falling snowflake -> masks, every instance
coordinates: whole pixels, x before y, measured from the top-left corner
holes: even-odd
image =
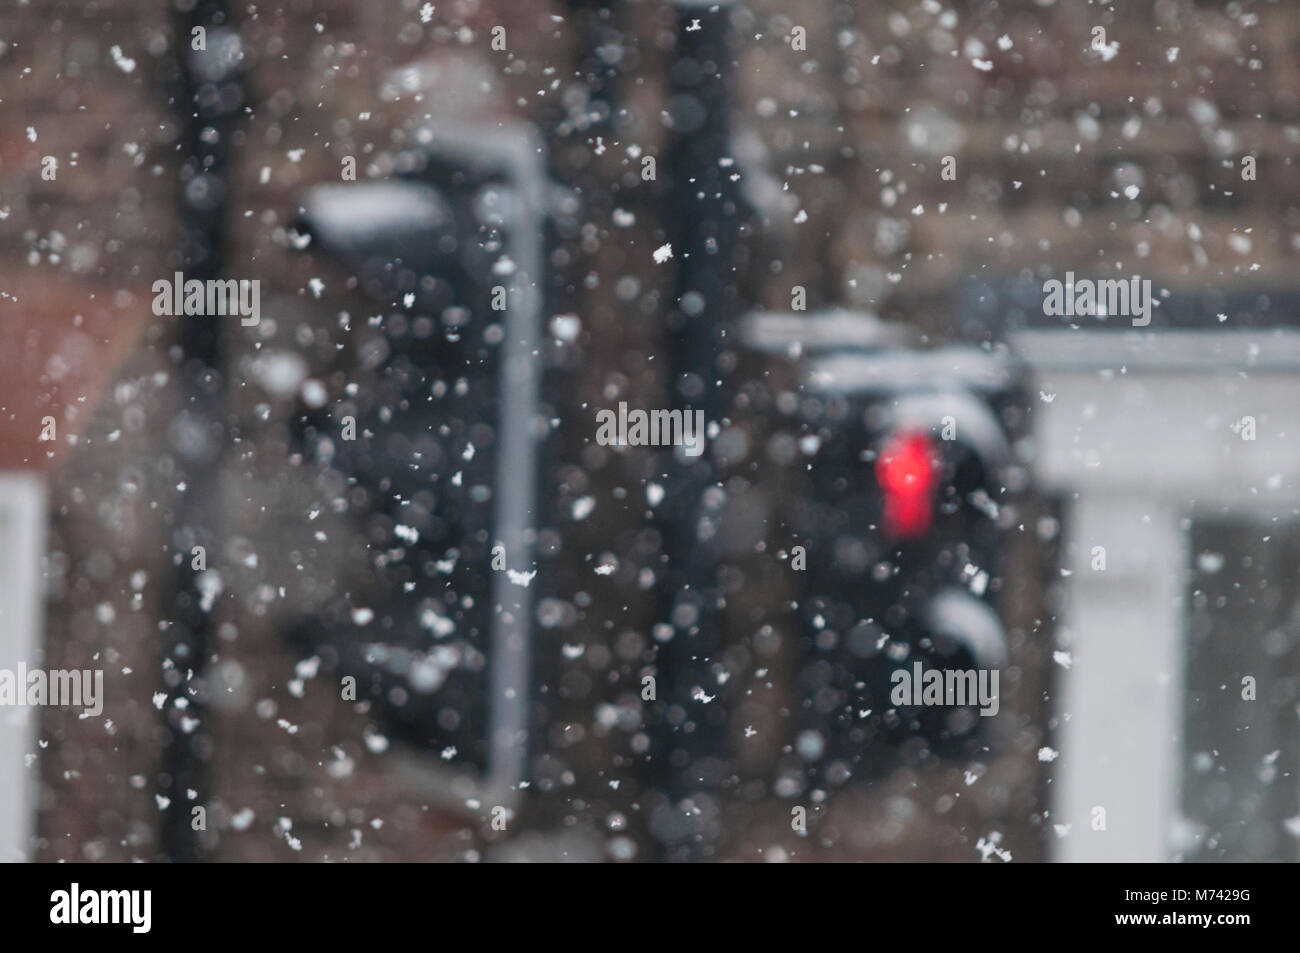
[[[120,46],[115,45],[110,48],[110,55],[115,65],[125,73],[129,74],[133,72],[136,66],[136,61],[125,56],[122,52]]]

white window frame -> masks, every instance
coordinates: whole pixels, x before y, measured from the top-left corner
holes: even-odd
[[[1158,862],[1172,859],[1187,829],[1181,816],[1185,651],[1191,520],[1199,511],[1229,518],[1291,520],[1300,499],[1300,434],[1295,433],[1294,410],[1300,403],[1300,333],[1285,328],[1247,331],[1022,331],[1011,335],[1011,346],[1033,370],[1035,477],[1039,489],[1064,499],[1063,604],[1057,639],[1070,655],[1068,667],[1058,670],[1057,725],[1049,831],[1052,856],[1057,860]],[[1247,442],[1232,426],[1248,415],[1256,419],[1256,440]],[[1106,570],[1093,570],[1093,546],[1106,549]],[[1105,808],[1105,831],[1093,829],[1095,807]]]

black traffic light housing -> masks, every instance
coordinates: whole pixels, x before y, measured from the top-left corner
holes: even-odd
[[[954,757],[974,755],[991,741],[978,704],[932,706],[893,703],[894,672],[936,669],[1000,671],[1008,662],[1006,638],[994,607],[1007,504],[1024,486],[1014,448],[1023,423],[1025,400],[1018,367],[1004,355],[969,346],[914,347],[905,331],[867,316],[840,311],[820,315],[759,315],[748,320],[744,334],[750,346],[795,358],[796,398],[787,425],[803,452],[796,464],[797,492],[785,515],[791,544],[805,547],[807,571],[794,573],[801,626],[797,682],[800,710],[791,744],[791,771],[818,786],[835,786],[929,754]]]
[[[556,189],[545,175],[545,152],[535,130],[524,124],[439,122],[414,137],[420,146],[389,157],[394,174],[386,179],[317,185],[305,193],[297,227],[312,247],[339,263],[370,298],[385,305],[375,356],[378,383],[375,393],[350,394],[327,414],[303,414],[302,437],[316,463],[343,471],[361,504],[378,591],[364,608],[342,599],[293,627],[290,638],[317,654],[337,675],[357,678],[357,701],[371,700],[393,735],[436,756],[420,761],[441,779],[435,790],[451,803],[511,804],[527,774],[534,560],[539,443],[544,430],[539,359],[548,235]]]

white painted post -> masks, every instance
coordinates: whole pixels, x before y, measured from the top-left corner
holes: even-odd
[[[44,480],[38,474],[20,471],[0,471],[0,668],[14,672],[22,661],[29,669],[42,666],[42,632],[44,616],[42,566],[46,543],[46,490]],[[9,862],[29,860],[35,825],[36,795],[38,788],[38,764],[35,758],[38,711],[25,706],[4,706],[0,708],[0,861]]]
[[[1179,799],[1179,757],[1182,749],[1183,617],[1183,567],[1188,564],[1187,535],[1181,528],[1179,509],[1153,494],[1119,497],[1085,489],[1066,515],[1068,582],[1061,644],[1070,654],[1069,668],[1061,679],[1058,790],[1052,824],[1070,826],[1070,833],[1057,842],[1059,859],[1073,861],[1145,861],[1165,859],[1168,830]],[[1094,569],[1096,545],[1105,547],[1106,569]],[[1104,829],[1094,829],[1095,809],[1104,809]]]

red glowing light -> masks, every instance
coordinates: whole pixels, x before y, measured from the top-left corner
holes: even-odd
[[[897,538],[912,538],[923,534],[930,528],[932,517],[932,494],[936,480],[936,462],[934,450],[928,438],[920,433],[893,435],[877,460],[876,475],[884,497],[883,527],[886,533]]]

